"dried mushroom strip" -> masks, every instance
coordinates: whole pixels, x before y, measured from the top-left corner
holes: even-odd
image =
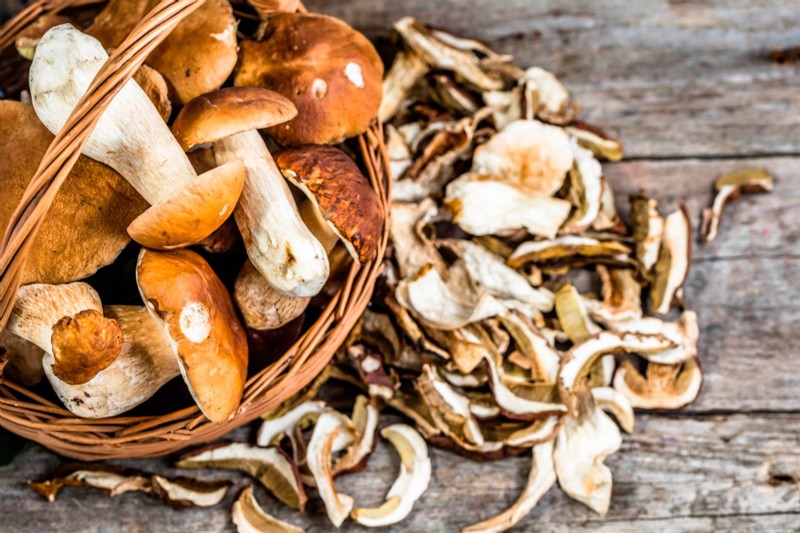
[[[680,208],[666,217],[664,224],[662,240],[658,259],[653,267],[653,274],[651,286],[651,301],[652,311],[657,314],[667,314],[678,297],[688,273],[691,260],[691,221],[685,206],[680,206]]]
[[[173,479],[153,474],[152,479],[152,486],[153,492],[160,496],[169,506],[178,509],[190,507],[212,507],[220,503],[225,497],[232,483],[225,480],[207,482],[184,477],[172,478]]]
[[[29,487],[49,502],[54,502],[61,489],[65,487],[86,487],[98,489],[111,497],[131,491],[152,492],[151,476],[144,472],[101,463],[95,464],[75,464],[66,464],[57,470],[50,479],[40,482],[29,482]]]
[[[683,363],[668,365],[650,362],[647,366],[646,373],[643,377],[630,361],[623,361],[614,378],[614,388],[627,397],[633,407],[648,409],[678,409],[694,401],[699,393],[703,378],[700,367],[696,359],[692,358]]]
[[[633,236],[636,243],[636,257],[645,272],[650,272],[658,259],[664,228],[664,220],[658,210],[658,200],[639,194],[630,196],[631,216],[633,227]]]
[[[292,525],[279,520],[269,514],[261,508],[254,496],[252,486],[248,486],[242,492],[235,502],[232,508],[231,515],[233,523],[237,526],[238,533],[303,533],[303,530]]]
[[[701,244],[712,241],[717,235],[724,208],[731,202],[738,198],[740,194],[761,193],[771,192],[773,188],[773,177],[764,169],[745,169],[721,176],[715,182],[716,195],[711,207],[703,209],[702,214],[700,237]]]

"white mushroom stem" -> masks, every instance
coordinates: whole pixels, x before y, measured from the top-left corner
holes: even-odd
[[[257,130],[252,130],[222,138],[214,143],[214,153],[218,166],[238,158],[244,162],[246,170],[245,184],[234,215],[243,237],[249,258],[256,268],[277,291],[287,296],[308,297],[318,294],[328,278],[329,266],[326,250],[306,226],[301,218],[289,188]]]
[[[130,80],[116,96],[101,117],[83,150],[84,154],[116,169],[150,204],[154,204],[196,176],[194,169],[147,95],[134,80]],[[63,24],[50,29],[40,40],[30,69],[29,80],[33,106],[42,123],[54,134],[58,133],[102,66],[109,58],[101,42],[68,24]]]

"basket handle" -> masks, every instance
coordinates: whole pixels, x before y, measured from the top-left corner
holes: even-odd
[[[100,117],[116,95],[131,78],[149,55],[183,19],[200,6],[205,0],[163,0],[138,23],[127,38],[114,51],[98,73],[47,150],[40,165],[12,216],[0,247],[0,331],[4,329],[14,305],[26,260],[37,231],[61,186],[80,155],[83,148]],[[0,44],[11,42],[17,33],[43,12],[72,5],[91,3],[85,0],[70,1],[55,0],[27,8],[0,29]]]

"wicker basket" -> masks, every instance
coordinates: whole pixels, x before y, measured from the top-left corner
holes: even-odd
[[[240,408],[232,420],[219,424],[209,422],[195,406],[156,416],[126,416],[103,419],[79,419],[62,407],[3,377],[0,362],[0,426],[66,456],[86,460],[161,456],[188,446],[209,441],[257,418],[303,388],[323,370],[368,303],[376,279],[380,272],[388,234],[386,225],[375,261],[351,268],[346,281],[318,318],[289,350],[271,365],[248,378]],[[113,53],[48,149],[10,224],[0,251],[0,328],[5,325],[15,300],[21,274],[33,236],[104,109],[154,49],[181,20],[202,4],[202,0],[164,0],[149,13]],[[358,139],[361,161],[386,213],[391,183],[380,124],[376,124]],[[6,50],[19,32],[41,15],[98,3],[85,0],[38,0],[0,28],[0,51]]]

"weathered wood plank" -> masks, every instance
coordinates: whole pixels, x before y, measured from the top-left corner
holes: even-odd
[[[444,0],[433,2],[426,0],[354,0],[346,2],[308,0],[309,9],[341,16],[373,38],[386,36],[389,25],[406,14],[458,34],[481,38],[498,50],[514,54],[519,65],[545,67],[557,73],[585,107],[585,117],[625,140],[628,157],[800,153],[800,103],[796,89],[800,73],[796,65],[777,65],[769,60],[769,51],[800,45],[800,12],[793,3],[780,0],[758,1],[751,0],[692,2],[669,0],[630,2],[620,0],[561,2],[557,0],[538,1]]]
[[[755,530],[796,525],[800,520],[800,455],[796,454],[800,439],[800,423],[796,416],[776,415],[752,416],[737,415],[690,419],[653,415],[640,415],[635,434],[625,438],[622,450],[607,461],[615,476],[611,511],[602,519],[554,488],[519,526],[518,531],[680,531]],[[113,499],[92,491],[65,489],[55,504],[47,504],[23,485],[27,479],[40,479],[59,462],[52,454],[37,446],[25,451],[13,467],[0,469],[0,514],[3,518],[1,529],[8,532],[71,531],[80,519],[83,531],[151,531],[155,532],[230,531],[227,514],[232,498],[213,510],[172,511],[154,498],[129,493]],[[527,456],[493,463],[468,463],[452,453],[433,450],[434,478],[430,488],[407,521],[386,531],[409,532],[436,531],[449,532],[498,512],[515,500],[524,483],[530,462]],[[398,460],[388,446],[381,441],[366,472],[343,477],[336,485],[362,505],[378,504],[396,474]],[[309,510],[304,516],[284,508],[260,489],[256,496],[269,511],[312,532],[332,531],[317,495],[310,496]],[[124,461],[138,468],[166,471],[165,460]],[[218,478],[225,473],[210,470],[206,476]],[[363,529],[347,525],[342,531],[358,531]],[[235,475],[239,487],[246,479]],[[247,431],[238,431],[237,436],[245,439]]]

